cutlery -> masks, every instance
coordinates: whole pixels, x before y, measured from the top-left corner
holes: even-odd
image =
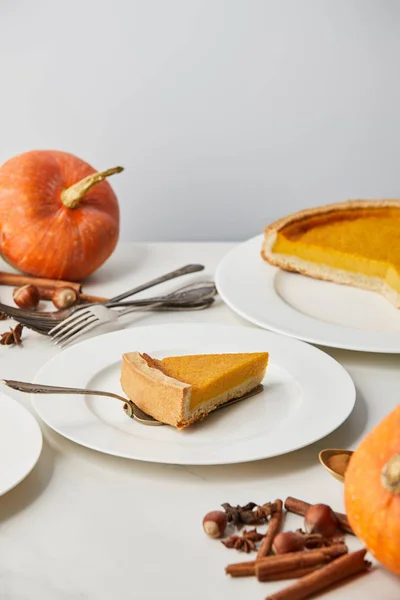
[[[167,295],[125,302],[109,303],[108,307],[112,309],[134,307],[138,310],[194,310],[209,307],[212,299],[217,293],[214,282],[195,282],[178,289]],[[54,319],[54,313],[45,312],[38,314],[34,311],[25,311],[12,307],[7,311],[9,316],[26,327],[43,334],[47,334],[54,329],[54,335],[61,326],[64,331],[74,323],[83,322],[89,317],[92,309],[107,311],[104,304],[99,303],[81,306],[81,310],[64,319]],[[121,316],[121,312],[114,311],[111,320]],[[2,307],[0,302],[0,312]]]
[[[93,395],[110,397],[118,400],[124,403],[124,411],[129,417],[145,425],[157,426],[165,424],[155,419],[143,411],[132,401],[120,395],[111,392],[96,390],[91,390],[84,388],[77,388],[54,386],[25,382],[13,380],[1,379],[0,382],[12,389],[25,393],[38,394],[66,394]],[[257,394],[263,390],[263,385],[259,384],[256,388],[238,398],[234,398],[215,408],[212,412],[225,408]]]
[[[71,307],[50,312],[25,309],[10,306],[0,303],[0,311],[8,316],[17,320],[17,316],[30,316],[34,315],[37,319],[53,320],[55,325],[64,319],[79,311],[86,309],[88,306],[101,304],[107,306],[118,303],[135,294],[172,279],[188,274],[204,270],[204,265],[198,264],[190,264],[183,267],[163,275],[109,299],[102,303],[88,303],[75,305]]]
[[[77,314],[72,315],[54,327],[51,328],[48,334],[53,340],[56,345],[62,346],[78,338],[83,334],[100,325],[114,322],[124,315],[141,310],[140,306],[131,306],[121,311],[114,311],[109,307],[102,305],[93,305]],[[213,296],[217,293],[213,282],[205,284],[192,284],[184,288],[166,296],[155,299],[151,302],[148,301],[148,306],[155,308],[173,304],[173,305],[190,307],[211,304],[214,300]]]

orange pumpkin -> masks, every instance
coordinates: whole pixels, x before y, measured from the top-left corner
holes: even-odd
[[[38,150],[24,153],[10,159],[0,167],[0,253],[11,265],[26,273],[38,276],[75,281],[85,278],[101,266],[114,251],[119,236],[119,208],[117,199],[111,187],[105,178],[124,169],[119,167],[98,173],[87,163],[71,154],[59,151]]]
[[[345,476],[345,503],[347,515],[354,532],[381,564],[394,573],[400,574],[400,405],[392,412],[366,436],[354,453],[351,458]]]

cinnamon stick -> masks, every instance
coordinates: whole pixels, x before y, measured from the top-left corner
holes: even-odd
[[[255,573],[259,581],[265,581],[267,577],[273,573],[284,572],[289,573],[296,570],[310,567],[314,567],[330,561],[342,555],[347,553],[348,550],[344,543],[336,546],[315,550],[295,552],[282,555],[271,556],[264,560],[256,561],[255,569]]]
[[[94,296],[80,293],[78,298],[80,303],[96,303],[105,302],[109,300],[109,298]]]
[[[262,562],[261,558],[260,561],[250,561],[228,565],[225,570],[227,574],[233,577],[242,577],[255,576],[256,572],[255,566],[257,562]],[[301,577],[313,571],[321,565],[290,571],[276,572],[265,576],[263,581],[274,581],[288,579],[293,579]]]
[[[266,575],[262,581],[264,582],[286,580],[293,579],[297,579],[315,571],[320,568],[320,565],[299,569],[291,571],[286,571],[282,572],[272,573],[270,575]]]
[[[306,550],[288,554],[265,557],[259,559],[237,563],[227,565],[225,569],[226,574],[236,577],[256,576],[256,565],[267,563],[267,564],[275,566],[275,570],[269,567],[269,571],[276,573],[281,571],[279,570],[283,564],[287,578],[289,578],[288,569],[293,571],[295,570],[293,557],[290,561],[290,557],[296,556],[295,557],[307,555],[308,556],[319,552],[319,558],[322,553],[323,557],[321,563],[325,562],[325,557],[334,558],[340,555],[348,552],[348,548],[343,544],[336,544],[338,545],[328,547],[320,548],[316,550]]]
[[[78,292],[78,299],[79,303],[87,303],[85,302],[92,303],[103,302],[108,300],[108,298],[94,296],[83,294]],[[39,293],[40,299],[45,300],[52,300],[53,295],[56,288],[38,286]],[[65,287],[71,287],[70,285]]]
[[[259,548],[257,555],[257,559],[268,556],[271,550],[275,535],[279,532],[281,527],[283,516],[283,504],[282,500],[278,499],[274,503],[276,508],[271,517],[269,523],[267,531],[265,536]]]
[[[73,282],[43,278],[27,275],[3,272],[0,272],[0,285],[7,285],[15,287],[20,287],[28,284],[32,284],[38,287],[48,288],[65,287],[71,287],[80,293],[81,289],[81,283]]]
[[[233,577],[240,577],[255,576],[255,570],[256,560],[251,560],[253,561],[248,561],[239,563],[235,563],[227,565],[225,569],[226,574],[230,575]]]
[[[364,559],[367,550],[363,549],[340,557],[328,564],[301,578],[293,584],[265,598],[265,600],[303,600],[316,593],[356,574],[366,572],[372,564]]]
[[[287,497],[285,501],[285,509],[288,511],[301,516],[304,516],[307,510],[311,505],[311,504],[298,499],[293,497]],[[340,529],[346,532],[355,535],[351,527],[345,514],[333,511],[339,522]]]

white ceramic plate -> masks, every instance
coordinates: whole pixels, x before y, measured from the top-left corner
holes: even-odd
[[[229,307],[245,319],[264,328],[309,342],[332,347],[361,351],[385,353],[400,353],[400,311],[377,293],[314,279],[298,274],[286,272],[270,265],[263,260],[260,254],[263,236],[261,235],[237,246],[222,259],[216,273],[216,284],[220,295]]]
[[[295,340],[254,328],[196,324],[140,327],[104,334],[75,345],[50,360],[34,377],[37,383],[106,390],[122,394],[119,382],[121,357],[124,352],[135,351],[146,352],[155,357],[200,353],[269,351],[270,363],[267,369],[263,392],[242,402],[214,413],[201,422],[179,432],[170,426],[152,427],[135,422],[126,416],[119,401],[108,398],[89,396],[32,395],[33,405],[39,416],[54,430],[71,440],[92,449],[117,456],[154,462],[176,464],[226,464],[260,459],[286,453],[312,443],[330,433],[346,419],[352,410],[355,402],[355,388],[350,376],[335,360],[314,347]]]
[[[24,479],[32,470],[39,458],[42,448],[42,434],[39,426],[32,414],[15,400],[7,395],[0,393],[0,496],[9,491]]]

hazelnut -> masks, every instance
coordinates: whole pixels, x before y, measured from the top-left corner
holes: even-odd
[[[227,516],[225,512],[219,511],[211,511],[204,517],[203,522],[203,528],[207,535],[213,538],[219,538],[223,536],[227,523]]]
[[[67,287],[58,287],[54,292],[52,296],[52,301],[55,307],[58,309],[68,308],[76,303],[78,299],[78,294],[73,288]]]
[[[16,305],[21,308],[30,309],[36,309],[39,303],[40,299],[40,294],[38,289],[35,285],[31,284],[27,284],[19,288],[14,289],[13,294],[13,299]]]
[[[300,551],[304,549],[306,542],[306,536],[293,531],[289,531],[287,532],[281,532],[276,535],[273,542],[272,548],[273,554],[284,554],[292,552]]]
[[[314,504],[308,508],[304,516],[305,529],[309,533],[318,533],[325,537],[331,537],[335,535],[339,527],[339,522],[333,510],[327,504]]]

